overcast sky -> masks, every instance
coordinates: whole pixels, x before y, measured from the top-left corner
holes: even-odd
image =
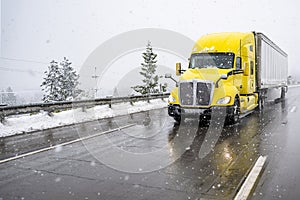
[[[180,0],[111,0],[107,1],[101,0],[96,1],[88,0],[1,0],[1,48],[0,71],[0,90],[12,85],[15,91],[28,91],[38,89],[42,79],[43,73],[52,59],[61,60],[66,55],[73,63],[79,69],[93,50],[112,37],[125,32],[142,28],[159,28],[166,29],[180,33],[194,40],[198,39],[201,35],[213,32],[236,31],[255,31],[262,32],[289,54],[289,74],[300,76],[300,58],[299,54],[300,38],[300,31],[299,24],[300,20],[299,7],[299,1],[293,0],[191,0],[184,1]]]

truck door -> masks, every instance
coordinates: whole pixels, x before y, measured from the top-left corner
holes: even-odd
[[[243,66],[242,64],[244,73],[243,74],[243,87],[241,91],[242,94],[253,94],[255,91],[256,86],[255,83],[255,67],[254,61],[255,61],[253,45],[252,44],[248,44],[243,47],[243,60],[242,58]]]
[[[234,84],[240,92],[241,94],[242,92],[243,87],[242,85],[243,83],[242,82],[243,74],[238,73],[240,74],[235,74],[234,77]],[[236,70],[241,70],[242,68],[242,62],[241,64],[242,60],[241,57],[237,57],[236,60]]]

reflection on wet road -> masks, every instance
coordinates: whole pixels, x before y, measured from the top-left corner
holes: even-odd
[[[225,126],[217,121],[209,125],[200,123],[195,119],[187,119],[179,125],[174,124],[173,120],[168,117],[165,109],[157,110],[129,115],[111,119],[97,121],[61,128],[54,129],[2,139],[0,141],[1,159],[15,155],[97,133],[129,124],[135,124],[135,126],[70,145],[57,149],[1,164],[0,169],[0,198],[51,199],[55,198],[64,199],[179,199],[232,199],[245,176],[259,155],[267,155],[274,147],[275,142],[282,145],[286,142],[283,138],[279,143],[272,135],[279,127],[284,127],[287,122],[287,116],[290,102],[294,102],[296,97],[291,96],[287,101],[266,106],[263,112],[256,112],[241,120],[239,124],[232,126]]]
[[[299,122],[300,114],[298,108],[299,108],[300,88],[290,88],[288,94],[288,98],[285,103],[281,103],[282,110],[278,106],[274,108],[279,112],[273,111],[275,120],[269,121],[269,125],[267,125],[262,136],[261,145],[263,149],[259,150],[268,156],[268,164],[265,169],[251,199],[285,199],[294,200],[299,199],[300,193],[299,187],[300,185],[300,176],[299,172],[300,164],[300,147],[299,143],[300,139],[299,130],[300,126]]]

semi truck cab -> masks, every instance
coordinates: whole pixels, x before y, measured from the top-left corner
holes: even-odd
[[[257,107],[262,108],[267,97],[270,100],[275,97],[268,96],[273,89],[279,98],[286,92],[287,68],[287,54],[283,51],[263,34],[253,32],[243,33],[235,32],[233,33],[221,33],[209,34],[202,37],[197,41],[192,49],[188,67],[185,71],[181,67],[181,63],[176,63],[176,75],[180,76],[175,88],[171,92],[169,99],[168,114],[180,123],[182,116],[188,117],[198,115],[209,120],[212,109],[221,109],[226,111],[226,121],[231,124],[238,122],[239,118],[250,113]]]

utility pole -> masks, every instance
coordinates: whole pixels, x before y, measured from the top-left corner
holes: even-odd
[[[95,92],[95,99],[97,96],[97,90],[98,92],[97,83],[97,78],[100,76],[97,76],[96,71],[96,67],[93,69],[95,69],[94,74],[92,77],[94,80],[95,78],[95,90],[94,88]]]

